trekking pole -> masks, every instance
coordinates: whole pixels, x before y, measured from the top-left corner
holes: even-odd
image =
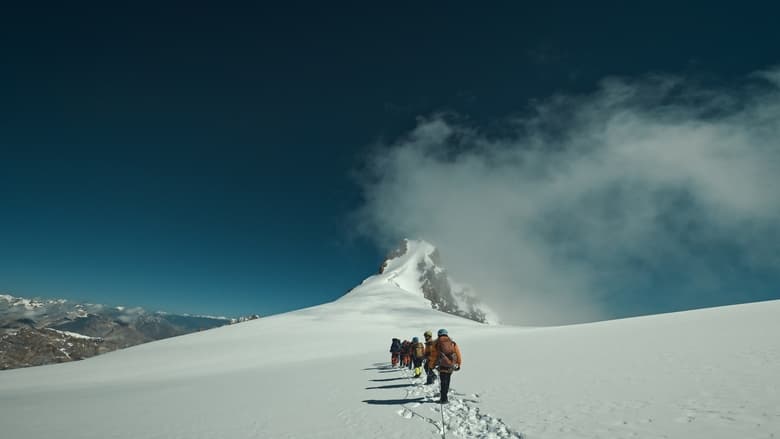
[[[444,410],[443,406],[444,408],[443,402],[440,402],[441,413],[442,425],[442,439],[446,439],[446,431],[444,421],[444,416],[443,414]]]

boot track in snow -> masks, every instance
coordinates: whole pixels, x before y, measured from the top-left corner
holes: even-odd
[[[451,387],[449,403],[443,405],[439,404],[437,395],[439,388],[438,382],[432,385],[425,385],[425,377],[414,378],[406,368],[396,368],[409,382],[411,386],[406,388],[403,400],[419,400],[401,404],[401,409],[397,411],[398,416],[408,419],[418,419],[423,420],[436,427],[437,433],[444,438],[449,437],[488,439],[524,439],[523,435],[507,426],[501,419],[482,413],[477,406],[479,395],[467,395],[457,392]],[[445,428],[442,428],[442,418]]]

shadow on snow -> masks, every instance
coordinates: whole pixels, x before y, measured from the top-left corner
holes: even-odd
[[[405,377],[398,377],[394,378],[376,379],[372,379],[368,381],[377,382],[382,382],[399,380],[403,380],[408,379]]]
[[[395,384],[380,386],[371,387],[367,387],[365,388],[366,390],[377,389],[396,389],[410,387],[416,385],[414,384],[409,383],[405,384]]]
[[[423,402],[424,397],[420,397],[416,398],[394,399],[382,400],[378,400],[374,399],[368,400],[363,400],[364,403],[374,405],[401,405],[409,403],[418,402]]]

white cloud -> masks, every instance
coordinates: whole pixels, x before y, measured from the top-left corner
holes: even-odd
[[[681,295],[716,294],[727,257],[736,257],[746,277],[753,271],[780,268],[778,253],[780,206],[780,69],[757,73],[737,89],[717,91],[699,88],[675,77],[656,76],[632,81],[612,78],[602,81],[598,91],[588,96],[556,96],[536,105],[532,116],[505,120],[500,136],[438,114],[421,120],[415,130],[394,144],[377,146],[362,180],[366,202],[358,214],[360,228],[385,246],[403,237],[422,238],[435,242],[454,276],[473,285],[495,309],[503,310],[504,321],[539,324],[590,320],[621,315],[611,304],[645,295],[659,277]]]

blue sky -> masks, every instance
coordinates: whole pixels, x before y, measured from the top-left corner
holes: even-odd
[[[506,120],[534,111],[553,96],[589,96],[595,103],[605,92],[604,77],[645,78],[649,75],[676,75],[710,90],[744,90],[748,75],[777,66],[775,11],[754,8],[674,6],[580,5],[556,3],[535,7],[506,2],[487,7],[449,2],[351,6],[301,4],[283,8],[248,6],[202,8],[191,4],[172,6],[55,5],[36,9],[6,9],[0,18],[3,67],[0,74],[0,290],[20,295],[60,297],[181,312],[231,315],[276,313],[333,300],[376,270],[390,243],[413,233],[460,254],[463,242],[427,229],[416,223],[378,230],[394,203],[368,200],[377,188],[360,179],[378,159],[404,150],[409,133],[440,120],[459,131],[464,125],[490,136],[506,132]],[[761,264],[730,274],[728,288],[695,289],[680,273],[656,266],[627,284],[584,277],[599,294],[587,295],[587,301],[607,302],[598,317],[611,317],[780,297],[771,265]],[[707,251],[708,272],[723,266],[731,242],[719,242]],[[474,266],[473,262],[442,252],[457,266]],[[593,270],[593,266],[563,266],[564,271]],[[533,284],[526,287],[563,288],[569,285]],[[424,207],[398,195],[408,206]]]

